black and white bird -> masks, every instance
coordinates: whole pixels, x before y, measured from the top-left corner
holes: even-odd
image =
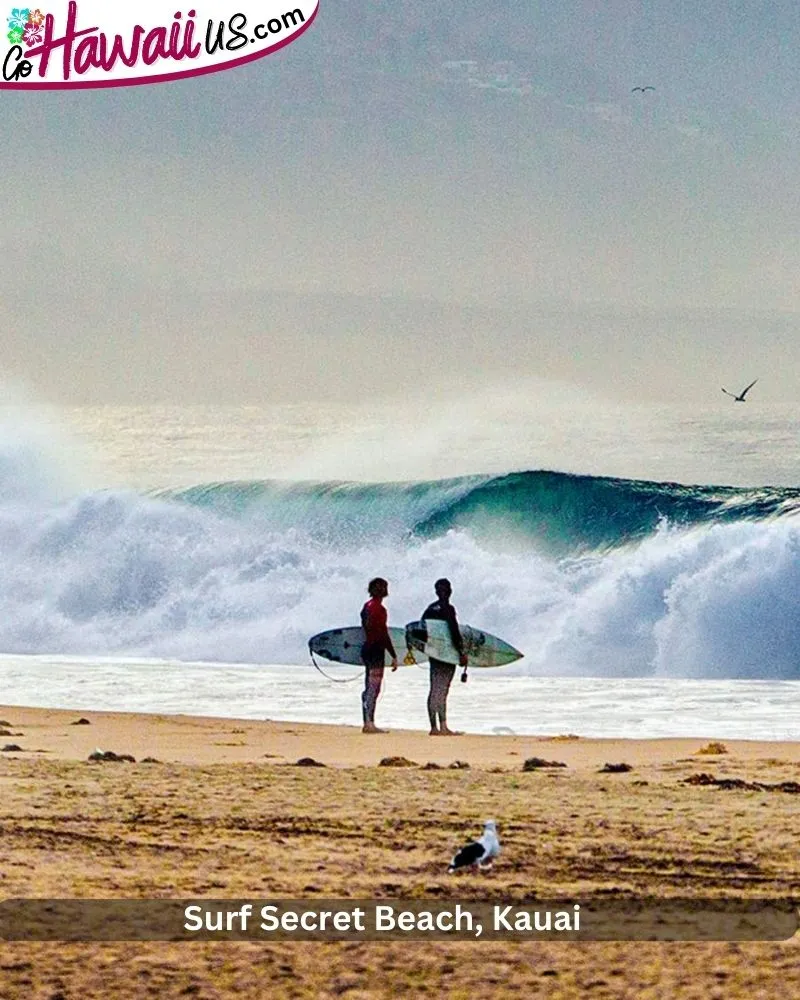
[[[747,393],[756,383],[758,380],[757,378],[746,387],[743,389],[739,395],[730,392],[723,387],[722,391],[733,398],[736,402],[744,402]]]
[[[496,824],[494,820],[486,820],[482,836],[478,840],[470,842],[460,849],[453,859],[448,869],[448,874],[463,868],[470,867],[474,870],[490,867],[500,852],[500,846],[496,831]]]

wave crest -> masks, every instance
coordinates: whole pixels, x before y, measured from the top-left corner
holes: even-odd
[[[393,625],[417,618],[431,599],[434,579],[450,576],[460,617],[501,636],[528,654],[519,669],[542,675],[800,678],[800,620],[793,600],[800,587],[800,525],[795,518],[800,491],[686,486],[578,476],[555,472],[525,472],[417,483],[214,483],[147,496],[123,491],[87,492],[66,502],[47,495],[0,494],[0,648],[3,652],[150,656],[171,659],[264,663],[306,663],[308,635],[356,620],[368,580],[379,573],[391,581],[389,608]]]
[[[157,495],[228,515],[255,517],[276,529],[296,526],[313,534],[348,540],[405,535],[420,538],[434,538],[454,529],[464,529],[483,543],[528,543],[555,557],[612,548],[639,540],[655,532],[661,522],[687,527],[705,524],[766,520],[795,513],[800,507],[800,490],[789,488],[750,488],[686,485],[578,475],[544,470],[421,482],[370,484],[339,482],[284,483],[277,481],[226,482],[162,491]]]

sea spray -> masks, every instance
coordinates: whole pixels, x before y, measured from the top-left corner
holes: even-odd
[[[258,663],[307,661],[306,638],[321,629],[356,622],[368,579],[378,573],[390,579],[389,619],[396,625],[417,617],[431,598],[434,579],[450,576],[461,618],[504,637],[527,653],[517,668],[535,675],[798,678],[800,635],[792,601],[800,583],[800,524],[794,517],[800,491],[682,486],[534,471],[413,483],[213,483],[149,495],[117,490],[75,490],[69,498],[49,486],[36,450],[10,433],[0,440],[0,653],[118,655]]]

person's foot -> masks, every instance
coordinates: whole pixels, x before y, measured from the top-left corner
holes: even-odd
[[[437,736],[442,735],[438,728],[432,728],[429,733],[430,736]]]
[[[362,733],[367,734],[380,734],[387,733],[389,730],[382,729],[370,723],[371,724],[365,724],[362,729]]]

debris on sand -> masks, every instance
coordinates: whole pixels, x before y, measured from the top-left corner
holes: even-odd
[[[624,773],[633,770],[633,767],[625,762],[619,763],[606,763],[603,768],[599,769],[598,773]]]
[[[97,749],[87,757],[89,761],[99,761],[128,762],[135,763],[136,761],[132,755],[126,754],[118,754],[113,751],[105,751]]]
[[[700,755],[714,755],[725,754],[729,752],[727,747],[724,743],[717,741],[713,741],[695,751],[695,754]]]
[[[684,779],[684,783],[703,786],[713,786],[725,790],[773,791],[784,792],[790,794],[800,794],[800,783],[793,781],[786,781],[778,783],[748,782],[743,779],[735,778],[726,778],[718,779],[707,773],[699,773]]]
[[[378,766],[385,767],[418,767],[417,763],[402,756],[392,756],[381,758]]]
[[[567,766],[564,762],[554,761],[550,761],[537,757],[530,757],[525,760],[522,766],[522,771],[527,772],[543,768],[564,768]]]
[[[296,761],[296,766],[303,767],[327,767],[324,763],[318,761],[312,757],[302,757]]]

